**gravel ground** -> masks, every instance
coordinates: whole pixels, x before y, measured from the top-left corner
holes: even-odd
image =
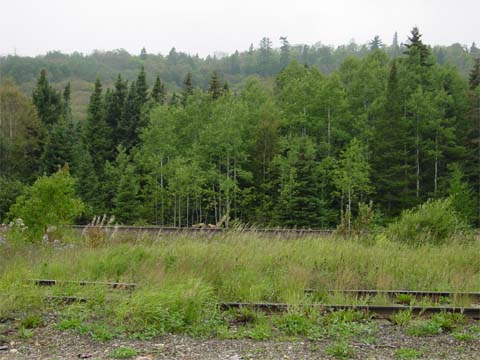
[[[28,339],[20,339],[5,331],[0,339],[0,359],[112,359],[111,351],[120,347],[129,347],[138,351],[138,355],[132,358],[138,360],[161,359],[225,359],[229,360],[254,359],[332,359],[325,352],[326,348],[333,343],[329,340],[315,341],[304,340],[288,341],[219,340],[214,339],[206,340],[193,339],[185,336],[167,336],[148,341],[124,340],[114,340],[107,342],[97,342],[88,337],[72,332],[62,332],[50,327],[35,329],[32,337]],[[354,359],[396,359],[395,352],[403,348],[417,349],[422,352],[424,359],[480,359],[480,340],[462,341],[455,340],[451,335],[443,335],[432,337],[414,337],[406,336],[401,328],[387,324],[381,324],[374,345],[362,343],[350,343],[354,348]]]

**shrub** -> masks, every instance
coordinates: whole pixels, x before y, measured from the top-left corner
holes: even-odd
[[[53,225],[55,226],[68,224],[72,223],[75,218],[81,214],[84,208],[83,202],[75,196],[74,191],[75,180],[69,174],[67,169],[63,169],[50,176],[43,176],[37,179],[34,184],[26,189],[23,195],[17,197],[15,204],[11,206],[9,213],[9,218],[12,219],[22,218],[28,228],[27,235],[31,240],[40,240],[46,228]]]
[[[424,243],[441,244],[449,241],[455,236],[467,234],[470,227],[462,220],[462,217],[457,213],[452,205],[451,198],[436,200],[430,200],[422,204],[415,208],[404,211],[399,220],[389,225],[386,230],[387,236],[391,239],[405,243],[415,245]]]

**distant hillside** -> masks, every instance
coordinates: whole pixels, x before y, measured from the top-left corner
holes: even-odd
[[[314,45],[290,45],[284,37],[282,48],[273,49],[269,38],[263,38],[258,47],[251,46],[247,51],[239,52],[220,58],[209,56],[205,58],[176,51],[174,47],[166,56],[159,54],[149,54],[145,49],[138,55],[133,55],[122,49],[110,51],[97,51],[87,55],[79,53],[65,54],[55,51],[37,57],[26,57],[11,55],[1,58],[0,71],[2,78],[12,78],[26,94],[30,94],[41,69],[46,69],[50,81],[55,88],[62,89],[70,80],[72,88],[72,108],[74,117],[78,119],[84,118],[88,101],[95,79],[99,77],[105,87],[109,87],[120,73],[124,79],[134,80],[140,67],[144,65],[147,76],[147,80],[150,85],[158,74],[165,83],[169,94],[179,90],[187,73],[191,72],[194,85],[203,88],[208,87],[212,72],[216,70],[223,81],[227,81],[233,90],[238,89],[248,76],[270,77],[275,75],[290,61],[294,59],[304,64],[317,67],[323,72],[328,74],[336,70],[347,57],[363,58],[374,48],[380,47],[391,57],[401,56],[403,52],[403,44],[396,42],[389,46],[383,46],[378,38],[367,45],[359,45],[352,43],[336,47],[328,46],[318,43]],[[475,57],[480,56],[480,52],[474,43],[470,48],[459,44],[448,46],[436,46],[431,50],[438,63],[455,65],[465,77],[471,67]]]

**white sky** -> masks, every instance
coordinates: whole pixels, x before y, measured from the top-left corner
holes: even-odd
[[[256,47],[262,37],[269,36],[278,47],[278,37],[286,35],[292,44],[320,42],[333,45],[346,44],[353,38],[358,43],[365,43],[378,34],[386,44],[390,44],[394,33],[398,31],[400,41],[404,41],[413,25],[418,25],[427,44],[450,44],[456,42],[469,45],[474,41],[480,44],[480,0],[333,0],[329,1],[317,0],[104,0],[0,0],[0,54],[14,53],[15,49],[18,55],[38,55],[53,49],[68,53],[77,51],[88,53],[95,49],[108,50],[122,48],[137,54],[144,45],[149,53],[167,53],[173,45],[178,50],[203,56],[219,51],[231,53],[237,50],[246,50],[252,41]]]

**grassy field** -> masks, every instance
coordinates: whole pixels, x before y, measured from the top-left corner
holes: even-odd
[[[14,317],[18,322],[18,330],[28,333],[28,329],[42,325],[45,313],[54,313],[57,328],[89,334],[96,340],[108,340],[122,334],[142,338],[169,333],[184,333],[196,336],[213,336],[221,338],[248,337],[254,339],[267,339],[277,336],[304,336],[316,338],[336,333],[347,339],[355,336],[368,337],[376,332],[376,326],[367,315],[348,311],[322,316],[314,310],[299,310],[271,317],[248,310],[221,312],[215,304],[229,301],[248,302],[261,301],[297,304],[318,301],[325,303],[354,303],[360,301],[383,305],[392,301],[381,297],[365,300],[358,300],[339,295],[325,295],[320,298],[305,294],[304,289],[396,289],[462,291],[480,291],[480,246],[479,241],[438,246],[428,245],[413,247],[389,241],[383,237],[345,239],[338,237],[278,239],[245,234],[227,233],[211,237],[179,235],[153,238],[106,239],[98,236],[84,239],[67,236],[65,241],[56,245],[1,245],[0,250],[0,318]],[[133,282],[140,285],[133,292],[113,290],[103,286],[83,286],[68,284],[51,287],[36,287],[29,279],[48,279]],[[439,333],[445,328],[452,330],[465,321],[461,316],[442,315],[410,326],[408,331],[415,335]],[[72,295],[88,298],[88,302],[63,305],[47,299],[56,295]],[[401,313],[391,320],[402,326],[412,322],[411,314]],[[337,351],[348,351],[341,343]],[[473,336],[466,330],[461,330],[465,336]]]

